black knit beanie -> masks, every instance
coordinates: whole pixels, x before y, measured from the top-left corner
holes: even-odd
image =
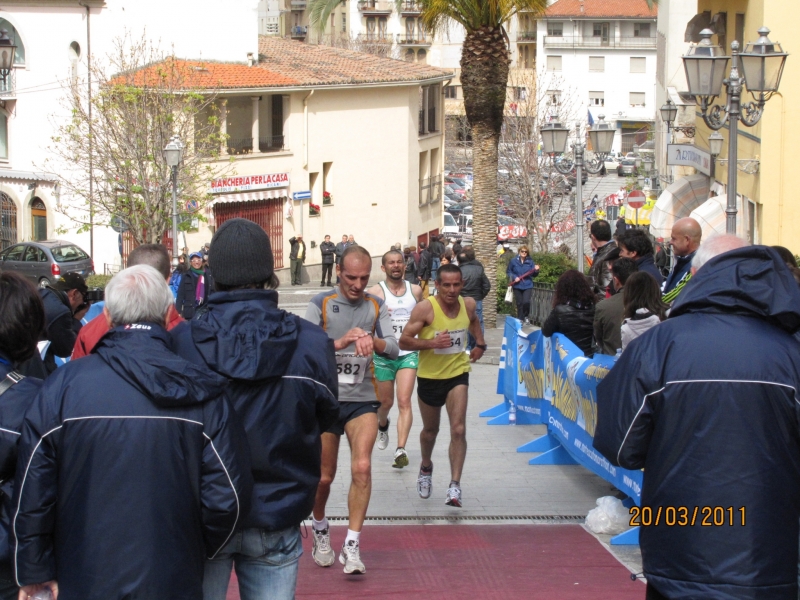
[[[226,221],[221,225],[212,238],[208,259],[213,279],[220,284],[233,287],[265,282],[270,279],[274,271],[274,261],[269,237],[265,231],[254,222],[243,218],[235,218]]]

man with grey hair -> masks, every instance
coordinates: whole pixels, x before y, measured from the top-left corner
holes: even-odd
[[[668,598],[798,598],[797,566],[800,507],[800,428],[797,424],[797,391],[800,387],[800,342],[793,336],[800,328],[800,290],[780,255],[773,248],[749,245],[733,235],[713,236],[699,247],[691,265],[693,274],[673,304],[668,320],[634,340],[598,387],[598,412],[594,446],[612,463],[628,469],[644,469],[641,503],[642,514],[652,514],[639,532],[649,600]]]
[[[13,519],[15,577],[25,599],[46,587],[66,598],[97,600],[122,597],[157,598],[202,597],[204,559],[215,556],[234,533],[252,489],[248,451],[243,444],[244,434],[223,396],[226,379],[177,357],[169,348],[169,336],[164,327],[172,296],[163,276],[150,266],[140,265],[119,272],[107,286],[104,311],[112,327],[89,357],[69,363],[49,378],[25,418],[20,444]]]

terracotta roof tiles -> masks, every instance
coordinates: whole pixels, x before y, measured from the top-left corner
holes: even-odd
[[[645,0],[558,0],[546,9],[545,16],[549,18],[555,17],[590,18],[657,18],[657,6],[653,6],[652,11]]]

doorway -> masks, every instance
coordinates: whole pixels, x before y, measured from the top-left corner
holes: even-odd
[[[46,206],[40,198],[37,197],[32,200],[31,205],[32,231],[32,241],[43,241],[47,239],[47,213]]]

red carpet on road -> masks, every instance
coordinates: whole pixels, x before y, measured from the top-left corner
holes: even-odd
[[[644,600],[645,586],[639,581],[631,581],[629,571],[580,525],[460,525],[365,526],[360,548],[368,573],[360,576],[345,575],[338,560],[333,567],[324,569],[316,566],[311,558],[311,541],[305,538],[298,580],[297,599],[420,598],[486,600]],[[346,527],[331,527],[333,548],[338,552],[346,534]],[[233,576],[227,600],[239,600],[238,587]]]

